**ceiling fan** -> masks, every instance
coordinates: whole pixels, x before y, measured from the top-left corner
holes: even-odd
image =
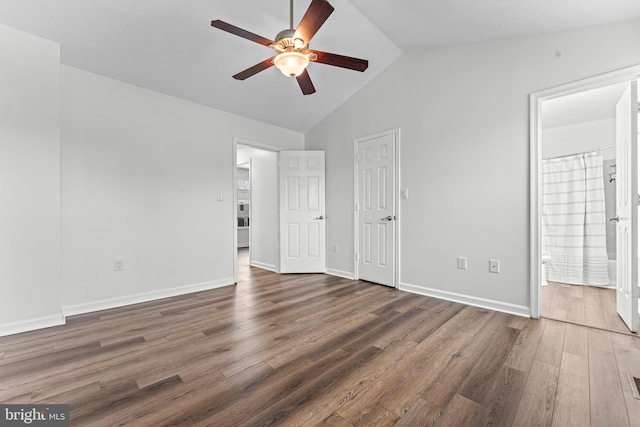
[[[362,72],[368,68],[368,61],[361,59],[309,49],[309,42],[330,15],[335,9],[325,0],[313,0],[304,15],[297,28],[293,30],[293,0],[290,0],[290,28],[277,33],[275,41],[260,36],[220,20],[215,20],[210,23],[214,27],[273,49],[277,52],[277,55],[267,59],[233,76],[236,80],[244,80],[274,65],[284,74],[291,77],[295,77],[304,95],[315,94],[315,89],[306,68],[310,62],[316,62]]]

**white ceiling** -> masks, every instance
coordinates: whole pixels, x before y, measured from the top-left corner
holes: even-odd
[[[640,1],[636,0],[396,0],[329,0],[336,9],[313,39],[311,45],[312,49],[369,59],[369,69],[364,73],[318,64],[311,64],[308,71],[318,92],[304,97],[295,81],[284,76],[274,67],[243,81],[235,81],[231,76],[271,56],[271,49],[210,27],[211,20],[220,19],[270,39],[289,25],[289,1],[282,0],[1,0],[0,22],[59,43],[64,64],[215,108],[305,133],[365,85],[404,52],[461,43],[522,35],[640,18]],[[300,20],[310,0],[294,0],[294,25]]]

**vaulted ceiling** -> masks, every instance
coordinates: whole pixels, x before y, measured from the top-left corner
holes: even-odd
[[[365,85],[404,52],[464,43],[552,31],[640,18],[640,2],[636,0],[482,0],[329,0],[335,10],[312,40],[310,48],[369,60],[369,69],[362,73],[315,63],[310,64],[308,70],[317,92],[304,97],[297,83],[272,67],[244,81],[233,80],[231,76],[272,56],[271,49],[211,27],[211,20],[220,19],[270,39],[289,26],[289,0],[2,0],[0,7],[0,23],[61,43],[62,63],[152,90],[297,131],[306,132]],[[294,25],[298,24],[311,0],[294,0]]]

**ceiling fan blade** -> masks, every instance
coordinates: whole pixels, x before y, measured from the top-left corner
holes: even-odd
[[[312,0],[310,5],[297,28],[295,32],[294,38],[300,38],[307,44],[335,9],[325,0]]]
[[[255,65],[233,76],[234,79],[239,80],[244,80],[264,70],[269,68],[274,65],[273,62],[274,57],[272,57]]]
[[[315,93],[316,91],[308,73],[306,69],[299,75],[296,79],[304,95],[309,95]]]
[[[317,59],[313,62],[316,62],[339,67],[353,70],[363,72],[368,68],[368,60],[361,59],[330,53],[318,51],[313,50],[313,53],[317,54]]]
[[[217,28],[235,35],[249,40],[263,45],[268,47],[276,42],[265,38],[220,20],[215,20],[211,22],[211,27]]]

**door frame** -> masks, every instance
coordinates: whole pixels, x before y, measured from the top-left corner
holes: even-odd
[[[529,97],[530,149],[530,213],[529,217],[530,245],[530,265],[529,269],[530,283],[530,316],[538,319],[541,315],[541,209],[540,203],[541,197],[541,177],[540,173],[542,160],[541,151],[542,142],[541,113],[542,102],[549,100],[611,85],[638,79],[640,75],[640,64],[587,78],[540,91],[531,93]]]
[[[394,289],[398,289],[400,283],[401,245],[401,209],[400,200],[401,176],[400,171],[401,135],[400,128],[392,129],[354,139],[354,156],[353,160],[354,168],[354,204],[353,202],[354,215],[354,279],[359,281],[359,267],[358,263],[359,249],[359,232],[358,221],[359,217],[357,208],[358,200],[358,144],[364,141],[388,135],[394,135],[395,143],[395,148],[394,152],[395,158],[394,166],[395,170],[394,176],[395,182],[395,195],[394,200],[396,220],[393,223],[394,230],[393,285]]]
[[[237,181],[238,177],[237,170],[237,153],[238,145],[248,146],[256,149],[279,153],[283,148],[236,137],[232,137],[232,188],[231,190],[233,203],[232,207],[233,229],[233,280],[236,284],[238,280],[238,258],[237,254],[238,250],[237,246],[238,242],[237,235],[238,231],[237,220],[237,206],[238,202],[237,191]],[[279,249],[277,246],[274,248],[275,254],[277,273],[279,273],[280,265]],[[251,229],[250,232],[250,242],[249,251],[251,251]],[[277,209],[278,225],[279,223],[279,209]],[[276,243],[279,241],[276,238]],[[279,236],[279,229],[277,233]]]

